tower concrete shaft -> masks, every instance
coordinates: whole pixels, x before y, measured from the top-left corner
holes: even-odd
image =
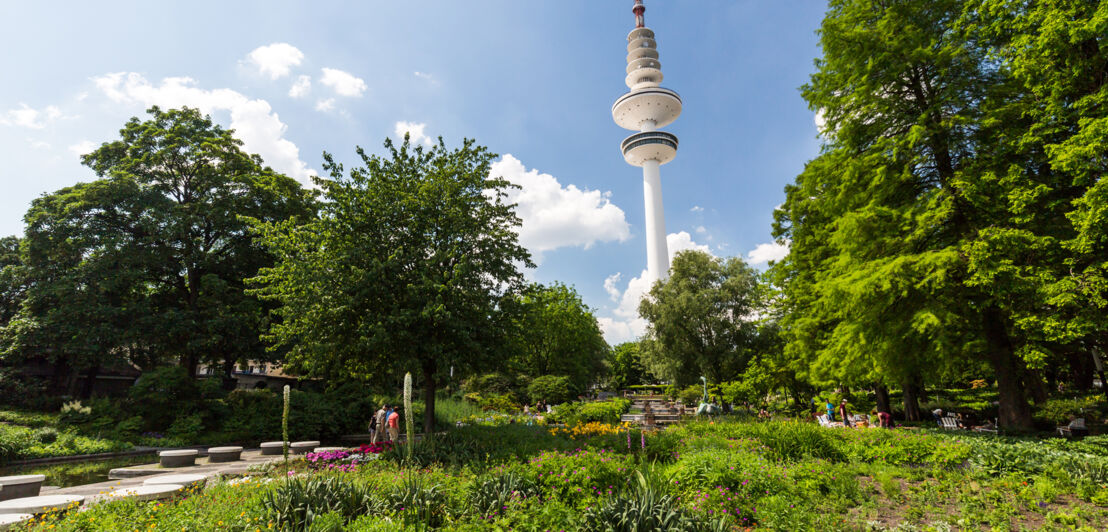
[[[626,138],[620,145],[627,164],[642,167],[646,223],[648,275],[654,280],[666,279],[670,264],[668,254],[661,187],[660,166],[670,162],[675,156],[678,145],[677,136],[657,129],[676,121],[682,110],[682,101],[676,92],[659,86],[663,78],[654,32],[645,26],[645,7],[642,0],[636,0],[633,9],[637,26],[628,34],[626,83],[630,91],[618,99],[612,107],[613,120],[622,128],[639,132]]]

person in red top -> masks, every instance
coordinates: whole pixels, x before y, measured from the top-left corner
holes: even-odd
[[[399,434],[399,413],[394,409],[387,421],[390,440],[395,443],[398,442]]]
[[[847,407],[847,402],[844,398],[839,405],[839,414],[841,418],[844,425],[848,427],[853,426],[853,422],[849,416],[849,411]]]
[[[891,413],[884,411],[879,411],[878,415],[880,422],[880,427],[892,429],[892,422]]]

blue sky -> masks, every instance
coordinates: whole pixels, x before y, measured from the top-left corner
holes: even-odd
[[[633,27],[632,0],[489,0],[405,2],[370,0],[355,3],[251,1],[221,2],[5,2],[0,7],[6,30],[0,34],[0,72],[6,73],[0,87],[0,179],[0,236],[22,233],[22,216],[34,197],[94,177],[77,155],[115,137],[125,121],[151,105],[199,107],[230,128],[274,168],[302,180],[320,169],[323,150],[353,163],[355,144],[380,153],[383,139],[403,131],[444,138],[449,146],[468,136],[504,156],[495,170],[524,187],[518,198],[524,223],[522,238],[540,263],[527,276],[541,282],[562,281],[575,287],[595,310],[610,343],[631,339],[643,329],[633,310],[644,288],[645,250],[641,171],[624,163],[617,146],[628,133],[611,122],[610,104],[624,92],[625,34]],[[646,24],[656,31],[666,86],[681,93],[685,114],[667,129],[681,138],[677,159],[662,168],[664,206],[672,250],[696,247],[720,256],[740,256],[761,267],[785,251],[769,236],[773,209],[784,200],[783,189],[819,150],[813,115],[798,94],[819,53],[816,33],[827,2],[814,0],[647,0]]]

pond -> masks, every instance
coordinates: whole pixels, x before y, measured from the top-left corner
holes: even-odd
[[[105,460],[14,466],[0,468],[0,476],[38,474],[46,475],[45,486],[70,487],[108,481],[108,474],[111,469],[157,462],[157,456],[153,454],[114,458]]]

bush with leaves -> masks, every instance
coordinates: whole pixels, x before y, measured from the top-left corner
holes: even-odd
[[[320,516],[333,513],[348,521],[359,515],[378,513],[385,509],[386,505],[374,492],[370,486],[351,482],[339,476],[291,478],[279,483],[275,489],[267,493],[260,501],[264,513],[283,530],[300,532],[310,530],[315,520]],[[333,521],[335,517],[329,517],[326,521]]]

